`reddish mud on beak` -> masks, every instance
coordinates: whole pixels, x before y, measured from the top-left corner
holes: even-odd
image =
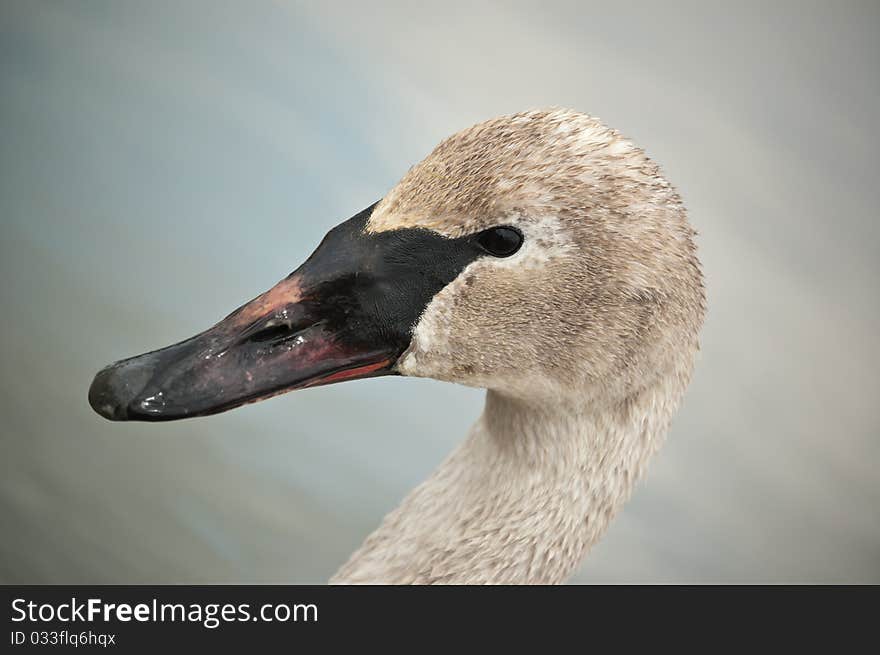
[[[395,373],[394,364],[410,343],[413,327],[429,301],[473,260],[486,254],[477,235],[451,239],[424,229],[405,229],[374,233],[365,230],[374,205],[332,229],[308,260],[287,278],[206,331],[181,343],[112,364],[97,373],[89,389],[88,402],[97,413],[110,420],[164,421],[213,414],[294,389],[347,380]]]
[[[175,345],[115,363],[97,374],[89,390],[89,401],[94,410],[109,420],[163,421],[216,413],[294,389],[388,373],[397,355],[387,347],[372,348],[344,341],[316,311],[315,299],[304,297],[300,277],[294,274],[201,334]]]

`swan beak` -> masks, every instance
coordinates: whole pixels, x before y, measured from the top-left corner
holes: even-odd
[[[409,343],[408,331],[394,329],[394,308],[381,299],[390,282],[376,267],[381,258],[374,245],[358,233],[358,224],[363,225],[362,213],[331,231],[313,255],[295,272],[206,331],[180,343],[112,364],[97,373],[87,395],[92,409],[109,420],[165,421],[213,414],[295,389],[393,373],[394,363]]]
[[[397,356],[393,349],[352,342],[334,330],[332,317],[320,311],[325,304],[314,289],[304,289],[302,275],[292,275],[208,330],[181,343],[112,364],[97,374],[89,391],[89,403],[97,413],[110,420],[164,421],[213,414],[295,389],[388,373]]]

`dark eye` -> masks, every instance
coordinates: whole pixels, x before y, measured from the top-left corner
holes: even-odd
[[[521,246],[523,241],[523,234],[518,230],[511,227],[496,227],[484,231],[477,235],[477,241],[480,246],[491,255],[498,257],[507,257],[517,252]]]

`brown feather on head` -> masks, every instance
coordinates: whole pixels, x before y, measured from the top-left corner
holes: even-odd
[[[704,291],[691,228],[678,195],[643,151],[593,117],[563,109],[548,109],[495,118],[462,131],[443,141],[428,157],[412,168],[378,205],[365,228],[372,233],[405,228],[423,228],[454,238],[503,224],[518,228],[525,238],[521,251],[507,259],[480,258],[432,300],[415,326],[412,343],[397,365],[403,374],[438,378],[492,389],[515,396],[538,398],[570,394],[625,398],[659,376],[674,375],[684,386],[690,373],[704,311]]]

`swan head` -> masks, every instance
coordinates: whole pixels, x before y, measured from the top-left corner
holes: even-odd
[[[703,284],[691,230],[679,197],[644,153],[615,131],[584,114],[554,108],[497,118],[452,135],[410,171],[382,200],[334,228],[305,263],[285,279],[202,334],[181,343],[108,366],[97,375],[88,394],[91,406],[109,419],[167,420],[213,413],[298,388],[384,374],[427,377],[487,388],[508,396],[541,402],[554,398],[625,399],[669,375],[685,384],[690,373],[704,311]]]
[[[508,256],[478,257],[431,300],[414,328],[412,341],[396,367],[403,374],[436,378],[492,389],[510,395],[542,401],[568,396],[625,397],[663,375],[689,372],[704,311],[703,283],[691,230],[679,197],[651,160],[627,139],[588,115],[566,110],[546,110],[494,119],[460,132],[440,144],[426,159],[414,167],[376,207],[366,228],[372,232],[417,227],[456,238],[501,226],[517,230],[522,236],[522,247]]]

